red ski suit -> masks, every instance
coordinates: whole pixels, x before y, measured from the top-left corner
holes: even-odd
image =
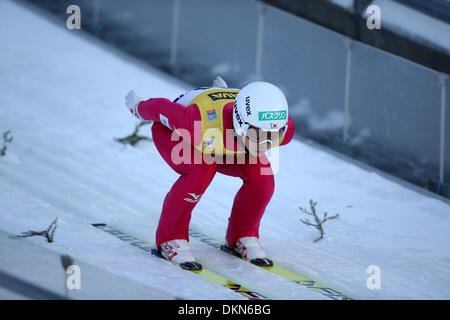
[[[261,219],[274,191],[274,178],[270,164],[265,154],[257,158],[252,164],[248,162],[228,164],[224,161],[220,163],[191,162],[176,164],[172,158],[172,148],[181,142],[171,140],[173,130],[185,129],[194,137],[194,121],[201,121],[200,111],[195,103],[187,106],[162,98],[153,98],[139,103],[137,111],[142,119],[154,121],[152,128],[153,141],[158,151],[171,168],[177,172],[180,176],[165,197],[156,236],[156,243],[158,247],[164,242],[175,239],[184,239],[189,241],[188,231],[192,211],[202,195],[206,190],[217,172],[227,175],[242,178],[243,184],[235,196],[228,225],[226,237],[229,246],[233,246],[240,237],[253,236],[259,237],[259,227]],[[223,106],[223,127],[227,129],[233,129],[233,102],[229,102]],[[294,133],[294,125],[290,116],[288,122],[288,129],[280,145],[285,145],[292,140]],[[193,141],[181,141],[190,144],[192,160],[198,150],[193,147]],[[244,150],[234,139],[231,143],[235,150]],[[270,174],[261,175],[261,167],[266,167]],[[228,138],[224,134],[222,139]]]

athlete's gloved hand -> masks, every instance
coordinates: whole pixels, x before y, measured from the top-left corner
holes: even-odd
[[[211,86],[215,87],[228,88],[228,86],[224,79],[222,77],[218,76],[217,76],[213,82],[213,85]]]
[[[142,119],[139,114],[137,108],[138,104],[143,100],[141,97],[137,96],[135,92],[132,90],[126,95],[125,100],[125,104],[132,114],[136,116],[137,118],[142,120]]]

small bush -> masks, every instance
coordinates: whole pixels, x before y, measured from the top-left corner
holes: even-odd
[[[57,227],[57,219],[59,218],[55,218],[55,219],[49,226],[46,230],[40,231],[35,231],[31,230],[26,232],[23,232],[19,235],[16,236],[19,238],[25,238],[35,236],[42,236],[46,238],[47,242],[51,243],[54,241],[54,237],[55,231]]]
[[[298,208],[304,213],[313,217],[315,223],[310,222],[308,219],[300,219],[301,222],[307,225],[315,227],[320,233],[320,237],[314,240],[314,242],[316,242],[322,239],[323,239],[324,235],[323,225],[326,221],[339,218],[339,214],[329,217],[327,212],[324,213],[324,216],[321,220],[318,216],[316,212],[316,208],[317,202],[314,202],[311,198],[310,202],[309,200],[311,211],[309,211],[301,207]]]
[[[132,145],[132,146],[136,145],[139,141],[144,140],[152,141],[153,140],[149,137],[145,136],[139,136],[138,133],[139,130],[142,126],[151,124],[154,122],[150,121],[142,121],[136,125],[134,132],[130,135],[126,137],[122,138],[114,138],[114,140],[121,143],[125,145],[128,144]]]

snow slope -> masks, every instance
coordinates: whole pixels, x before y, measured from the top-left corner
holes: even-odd
[[[81,290],[66,290],[66,283],[68,276],[63,268],[60,255],[56,251],[24,239],[20,239],[10,234],[0,230],[0,253],[1,269],[6,270],[6,275],[0,273],[0,287],[9,288],[4,292],[0,292],[0,298],[5,299],[15,299],[18,292],[20,299],[49,299],[48,292],[30,290],[29,284],[36,284],[40,289],[44,288],[54,294],[58,295],[58,299],[64,298],[75,299],[162,299],[174,299],[174,294],[160,290],[141,281],[134,281],[127,277],[108,272],[105,268],[87,264],[77,259],[70,263],[78,266],[81,274],[79,285]],[[27,282],[28,286],[18,286],[17,279]],[[7,195],[11,195],[9,191],[1,189]],[[17,192],[13,192],[12,197],[17,196]],[[57,247],[61,247],[59,240]],[[103,240],[98,238],[99,243]],[[16,279],[10,280],[11,276]]]
[[[9,0],[1,0],[0,8],[0,131],[12,130],[14,141],[8,145],[7,155],[0,158],[0,229],[15,234],[28,230],[45,228],[56,217],[60,218],[55,243],[48,245],[39,237],[27,240],[61,253],[68,253],[81,260],[166,293],[176,293],[177,297],[195,299],[242,299],[240,295],[148,255],[93,227],[91,223],[106,222],[152,243],[164,197],[178,176],[162,160],[151,142],[142,142],[135,148],[122,146],[112,139],[130,134],[136,122],[123,106],[124,96],[132,88],[143,97],[166,97],[172,99],[191,87],[93,40],[78,31],[68,31],[62,22],[53,22]],[[294,141],[280,149],[280,163],[276,178],[276,190],[261,224],[261,241],[271,256],[280,263],[355,298],[373,299],[448,299],[450,284],[450,207],[448,203],[414,191],[385,178],[375,172],[366,170],[306,143]],[[207,267],[217,268],[233,280],[275,299],[322,299],[320,295],[241,261],[224,255],[193,239],[191,245],[194,252]],[[220,240],[224,238],[227,220],[235,194],[242,183],[239,179],[218,174],[193,212],[192,227]],[[306,207],[310,198],[317,201],[319,212],[340,213],[341,219],[325,223],[326,238],[315,244],[316,231],[300,222],[299,206]],[[381,268],[381,290],[370,290],[366,288],[367,268],[372,264]],[[140,134],[150,134],[148,127],[143,127]]]

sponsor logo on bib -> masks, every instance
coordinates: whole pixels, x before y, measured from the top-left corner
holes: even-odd
[[[218,117],[215,109],[211,109],[213,110],[207,110],[206,112],[208,120],[209,121],[213,121],[218,119]]]
[[[222,99],[235,99],[237,95],[237,93],[229,92],[214,92],[216,93],[211,93],[207,95],[214,101]]]

